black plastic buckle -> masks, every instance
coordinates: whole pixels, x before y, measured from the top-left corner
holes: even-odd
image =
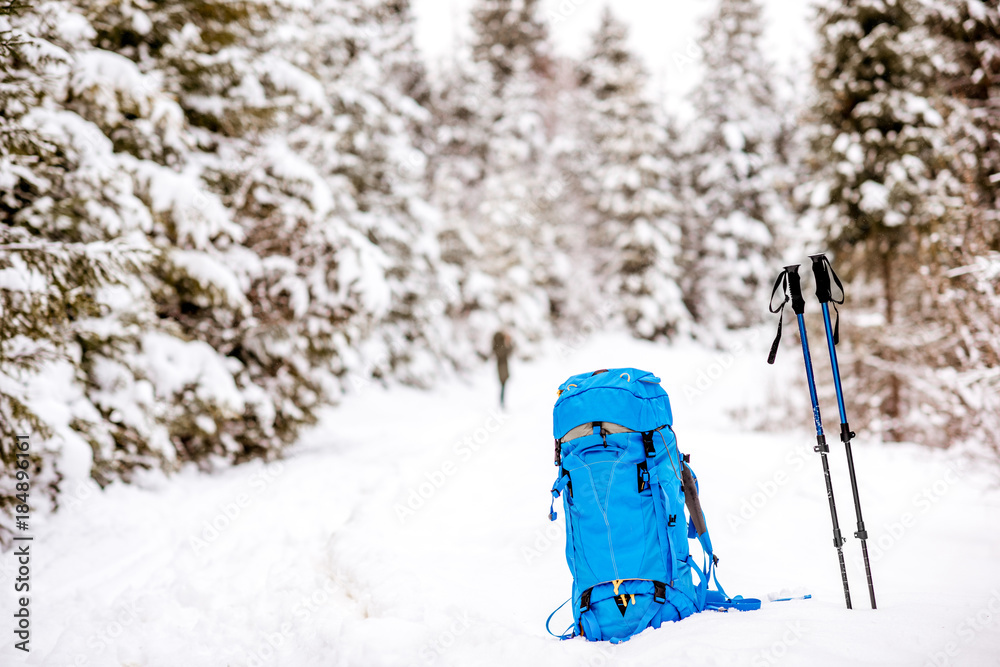
[[[666,584],[662,582],[657,581],[653,581],[654,587],[654,601],[658,603],[662,604],[666,602]]]
[[[637,482],[638,490],[641,494],[645,489],[650,488],[648,468],[645,460],[637,464]]]
[[[646,432],[642,432],[642,439],[646,457],[649,458],[654,457],[656,453],[653,443],[653,431],[648,431]]]
[[[668,520],[668,527],[674,527],[676,524],[677,518],[677,514],[672,514],[674,515],[669,515]]]
[[[581,594],[580,603],[580,612],[589,610],[590,606],[590,601],[592,589],[587,589]]]
[[[608,446],[607,441],[607,432],[603,426],[603,422],[599,421],[592,422],[592,427],[598,430],[602,438],[603,446],[606,447]]]
[[[571,499],[573,497],[572,480],[569,475],[569,471],[563,467],[561,470],[561,476],[567,476],[567,482],[566,489]]]

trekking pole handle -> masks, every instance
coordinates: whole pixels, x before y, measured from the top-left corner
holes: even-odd
[[[782,319],[781,315],[785,306],[791,301],[793,310],[800,317],[804,312],[805,303],[801,290],[800,278],[798,274],[799,264],[785,266],[775,281],[768,307],[771,313],[778,314],[778,325],[775,338],[771,346],[767,360],[767,364],[773,364],[775,360],[782,333]],[[775,298],[780,292],[781,304],[775,305]]]
[[[816,284],[816,296],[821,304],[827,303],[832,300],[831,283],[830,275],[827,269],[828,261],[824,253],[809,256],[812,261],[812,269]]]
[[[788,285],[792,308],[794,313],[799,315],[804,313],[805,302],[802,294],[800,278],[798,271],[800,265],[797,264],[784,267],[788,281]]]

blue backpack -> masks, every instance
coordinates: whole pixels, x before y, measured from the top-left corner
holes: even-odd
[[[654,374],[629,367],[575,375],[561,385],[553,413],[555,461],[560,473],[552,489],[553,501],[549,519],[555,521],[554,501],[562,494],[566,527],[566,557],[573,579],[572,597],[561,606],[572,601],[574,623],[559,638],[566,639],[580,635],[591,641],[608,640],[617,644],[650,626],[659,627],[664,621],[676,621],[706,609],[759,609],[759,600],[727,597],[714,575],[715,556],[698,497],[697,479],[688,464],[689,457],[678,452],[669,399]],[[700,542],[705,558],[700,568],[689,553],[689,538]],[[714,580],[716,590],[709,590],[709,579]]]

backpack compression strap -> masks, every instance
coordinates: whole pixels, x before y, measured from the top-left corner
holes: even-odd
[[[665,586],[660,582],[653,582],[657,587],[657,591],[652,602],[648,606],[644,614],[635,626],[639,632],[649,626],[653,618],[666,601],[665,592]],[[631,637],[612,637],[608,640],[613,644],[618,644],[629,639]],[[660,598],[659,587],[664,587],[663,597]]]
[[[568,603],[573,598],[569,598],[561,604],[550,614],[546,622],[546,629],[549,633],[549,634],[562,640],[570,639],[576,634],[572,631],[575,623],[571,623],[564,633],[557,635],[551,631],[550,626],[551,621],[555,614]]]

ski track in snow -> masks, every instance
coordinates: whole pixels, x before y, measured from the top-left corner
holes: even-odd
[[[70,503],[54,516],[35,519],[32,568],[32,650],[28,657],[4,645],[2,663],[61,666],[183,666],[608,665],[1000,665],[1000,498],[989,475],[949,452],[855,442],[855,454],[879,609],[870,611],[843,448],[831,441],[830,459],[855,610],[845,609],[819,457],[812,452],[813,434],[795,425],[769,433],[740,430],[726,414],[734,409],[755,413],[780,398],[809,411],[785,380],[801,373],[801,359],[787,342],[774,369],[764,365],[766,340],[759,336],[743,351],[731,356],[689,345],[670,348],[602,334],[582,342],[575,351],[513,366],[506,413],[496,410],[497,388],[491,363],[465,379],[448,379],[432,392],[370,387],[333,410],[279,463],[255,462],[209,475],[186,469],[168,481],[154,475],[134,486],[116,484]],[[555,640],[544,632],[545,617],[569,595],[571,582],[563,551],[563,523],[547,521],[552,467],[551,408],[559,382],[575,372],[620,365],[656,371],[671,396],[680,448],[691,455],[720,563],[719,578],[729,594],[762,597],[783,590],[811,592],[814,599],[767,603],[756,613],[705,613],[643,633],[623,645]],[[4,609],[13,609],[13,556],[2,558]],[[839,432],[835,406],[825,405],[827,435]],[[572,620],[567,606],[552,621],[559,632]]]

